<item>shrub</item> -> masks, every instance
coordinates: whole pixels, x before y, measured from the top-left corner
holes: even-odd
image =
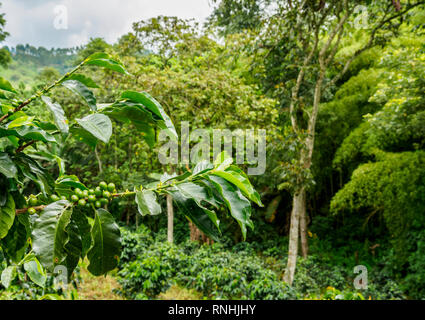
[[[293,291],[286,286],[279,278],[277,273],[270,269],[262,258],[258,256],[249,244],[241,244],[230,250],[225,250],[223,245],[216,243],[210,246],[206,245],[200,245],[195,242],[187,241],[178,246],[160,242],[149,242],[147,248],[141,248],[147,244],[134,245],[134,239],[143,235],[133,235],[124,231],[124,244],[129,244],[131,248],[124,248],[125,257],[121,260],[118,282],[122,285],[121,294],[129,298],[155,298],[162,292],[167,291],[171,286],[176,284],[182,287],[193,289],[212,299],[290,299],[296,297]],[[128,261],[128,257],[133,257],[134,261]]]

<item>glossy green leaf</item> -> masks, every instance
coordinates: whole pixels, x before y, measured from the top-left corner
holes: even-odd
[[[35,117],[30,117],[26,115],[25,115],[18,118],[17,118],[10,122],[6,124],[7,129],[10,129],[22,126],[26,126],[32,124],[33,121]]]
[[[87,255],[90,263],[88,269],[92,274],[98,276],[106,273],[114,269],[118,265],[121,249],[120,234],[120,230],[113,217],[109,212],[103,209],[98,209],[95,213],[94,223],[91,231],[93,242],[92,246]]]
[[[81,256],[83,248],[82,237],[82,233],[79,229],[77,224],[71,216],[71,220],[67,226],[66,225],[65,231],[68,236],[68,240],[64,247],[66,254],[65,264],[67,268],[69,279],[71,276],[73,271],[77,266]],[[73,212],[72,216],[75,214]]]
[[[26,154],[21,152],[15,156],[15,163],[18,167],[18,171],[24,176],[32,181],[37,184],[43,194],[46,196],[51,193],[52,188],[53,184],[53,180],[49,173],[36,161]]]
[[[84,75],[80,74],[72,74],[72,75],[66,78],[66,80],[75,80],[80,82],[86,86],[86,87],[93,88],[99,88],[99,86],[90,78]]]
[[[207,207],[205,204],[208,204],[215,208],[219,208],[220,204],[213,196],[212,194],[207,192],[206,187],[201,186],[190,182],[187,182],[176,185],[175,187],[180,193],[184,197],[187,199],[191,199],[195,201],[198,207],[200,207],[208,216],[217,228],[219,229],[219,221],[215,212]]]
[[[166,113],[160,103],[152,97],[152,96],[145,92],[124,91],[121,96],[123,99],[127,99],[137,103],[141,104],[147,108],[157,117],[162,120],[158,122],[158,126],[162,129],[166,130],[170,133],[176,138],[178,137],[177,133],[173,124],[170,118]]]
[[[8,233],[6,237],[2,239],[0,244],[5,255],[13,262],[18,263],[22,259],[29,244],[30,237],[31,233],[29,217],[28,213],[24,213],[26,214],[21,214],[15,217],[14,222]]]
[[[95,148],[99,140],[90,133],[84,129],[80,127],[76,127],[74,126],[70,128],[70,132],[77,140],[86,144],[92,148],[93,149]]]
[[[161,207],[158,203],[156,194],[154,191],[148,190],[144,189],[146,190],[140,191],[136,191],[135,201],[138,206],[138,210],[139,212],[142,216],[149,215],[157,215],[161,213],[162,212]]]
[[[8,154],[3,152],[0,152],[0,172],[8,178],[13,178],[15,177],[17,173],[17,169],[14,163]]]
[[[142,135],[143,139],[148,143],[150,147],[153,147],[155,140],[155,130],[156,124],[151,112],[147,111],[145,107],[139,104],[128,101],[120,101],[115,103],[108,105],[102,107],[101,112],[118,121],[123,122],[132,123],[136,128]]]
[[[55,266],[63,264],[66,258],[67,254],[65,250],[65,246],[68,242],[69,238],[67,233],[65,230],[70,221],[72,212],[71,207],[71,203],[66,200],[62,200],[52,203],[45,207],[39,217],[35,220],[32,234],[33,240],[33,250],[42,265],[52,272]]]
[[[0,78],[0,89],[6,91],[14,93],[18,93],[16,91],[10,83],[10,82],[1,77]]]
[[[6,202],[4,206],[0,207],[0,239],[3,239],[8,233],[8,232],[12,226],[15,218],[15,203],[13,198],[11,194],[8,194],[7,197]]]
[[[81,236],[81,257],[85,257],[85,256],[91,247],[92,242],[91,231],[92,226],[90,224],[86,215],[86,212],[82,210],[82,209],[78,207],[74,207],[72,216],[71,218],[73,223],[77,226],[79,235]]]
[[[9,266],[5,269],[4,269],[1,275],[1,282],[3,286],[7,289],[9,288],[13,280],[16,278],[17,274],[17,267],[15,266]]]
[[[94,114],[86,116],[82,119],[76,119],[79,125],[87,131],[96,138],[106,143],[108,142],[112,134],[112,123],[108,116],[101,114]]]
[[[18,148],[19,146],[19,138],[18,138],[15,136],[7,136],[7,138],[12,144],[15,148]]]
[[[24,268],[32,282],[33,282],[39,286],[44,288],[46,283],[47,275],[45,271],[39,261],[35,258],[33,258],[33,259],[25,263],[24,264]]]
[[[256,190],[253,187],[245,173],[236,166],[232,166],[227,169],[223,171],[214,170],[211,174],[219,176],[225,179],[233,184],[240,189],[245,196],[249,199],[257,204],[262,207],[263,205],[261,201],[260,196]]]
[[[63,176],[64,175],[66,171],[65,160],[58,156],[56,156],[54,157],[56,162],[57,162],[59,170],[59,176]]]
[[[53,116],[55,124],[60,131],[64,133],[68,133],[69,131],[68,121],[62,108],[58,103],[53,103],[50,98],[46,96],[42,96],[41,98],[44,103],[46,104]]]
[[[50,134],[38,127],[34,126],[22,126],[11,129],[0,128],[0,137],[14,136],[26,140],[33,140],[47,142],[51,142],[56,143],[54,136]]]
[[[77,80],[67,80],[62,83],[62,85],[70,90],[84,99],[90,108],[91,110],[96,111],[97,109],[96,103],[96,99],[92,91],[87,88],[84,84]]]
[[[85,64],[90,65],[94,65],[102,67],[121,73],[125,74],[129,74],[122,64],[111,58],[108,54],[101,52],[97,53],[95,53],[84,60]]]
[[[180,192],[172,192],[173,201],[176,205],[178,210],[181,212],[191,221],[204,233],[216,241],[219,241],[220,234],[215,223],[212,220],[205,212],[202,208],[200,208],[194,200],[189,198],[184,197]]]
[[[216,176],[209,176],[209,179],[216,188],[220,193],[224,200],[233,218],[235,218],[239,224],[244,238],[245,240],[246,236],[247,226],[253,228],[253,224],[250,218],[251,214],[251,208],[250,201],[246,198],[244,196],[238,188],[231,184],[226,180],[220,177]]]

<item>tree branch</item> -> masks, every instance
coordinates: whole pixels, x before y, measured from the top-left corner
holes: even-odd
[[[22,152],[24,149],[34,144],[35,143],[37,142],[34,140],[31,141],[19,147],[16,151],[16,153]]]

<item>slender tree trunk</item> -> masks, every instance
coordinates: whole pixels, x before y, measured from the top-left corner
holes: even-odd
[[[118,147],[117,142],[116,132],[114,132],[115,143],[114,154],[114,167],[116,171],[118,167],[117,162],[117,151]]]
[[[128,151],[128,155],[127,155],[129,159],[129,170],[132,171],[132,138],[130,135],[129,140]]]
[[[166,197],[167,201],[167,215],[168,220],[167,233],[167,238],[169,243],[173,243],[173,232],[174,218],[174,214],[172,196],[168,194],[167,195]]]
[[[308,254],[308,248],[307,227],[307,223],[306,202],[306,193],[303,189],[299,196],[301,198],[300,201],[300,227],[301,249],[302,255],[305,259],[306,258]]]
[[[298,241],[300,232],[299,222],[302,208],[305,207],[304,203],[305,195],[304,197],[305,192],[303,187],[301,190],[294,194],[293,199],[293,205],[291,215],[291,219],[289,237],[289,243],[288,258],[286,270],[284,276],[284,281],[291,286],[293,281],[296,265],[298,250]]]
[[[190,240],[193,241],[199,241],[200,235],[199,230],[196,226],[196,225],[191,222],[189,222],[190,232]]]
[[[304,185],[302,185],[301,189],[296,192],[293,197],[293,206],[291,216],[291,220],[289,236],[289,247],[287,267],[285,272],[284,281],[291,286],[294,278],[298,251],[298,238],[301,237],[301,247],[303,257],[307,257],[308,251],[307,226],[306,215],[306,194]],[[316,82],[314,100],[312,113],[309,119],[308,130],[307,129],[308,136],[306,140],[306,150],[301,152],[300,159],[301,163],[306,169],[310,169],[313,154],[315,133],[315,128],[318,111],[321,95],[321,91],[324,73],[320,72],[318,81]]]
[[[98,164],[99,175],[103,173],[102,164],[100,157],[97,150],[97,146],[96,145],[94,152],[95,152],[95,156],[97,160]]]

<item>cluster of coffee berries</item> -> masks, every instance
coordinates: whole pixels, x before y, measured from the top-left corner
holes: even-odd
[[[111,198],[113,193],[116,193],[115,183],[107,183],[102,181],[95,189],[88,189],[82,190],[79,188],[75,188],[72,193],[69,197],[63,196],[59,196],[53,193],[50,197],[50,202],[55,202],[61,200],[68,200],[80,206],[91,207],[92,204],[96,209],[108,204]],[[44,203],[34,195],[30,195],[27,199],[28,209],[28,213],[32,214],[36,213],[36,209],[34,207]]]
[[[112,193],[116,192],[114,183],[107,184],[106,182],[101,182],[95,189],[91,189],[81,190],[80,188],[76,188],[70,198],[71,202],[77,202],[81,206],[90,206],[92,203],[96,208],[100,208],[103,204],[104,205],[108,204]]]

